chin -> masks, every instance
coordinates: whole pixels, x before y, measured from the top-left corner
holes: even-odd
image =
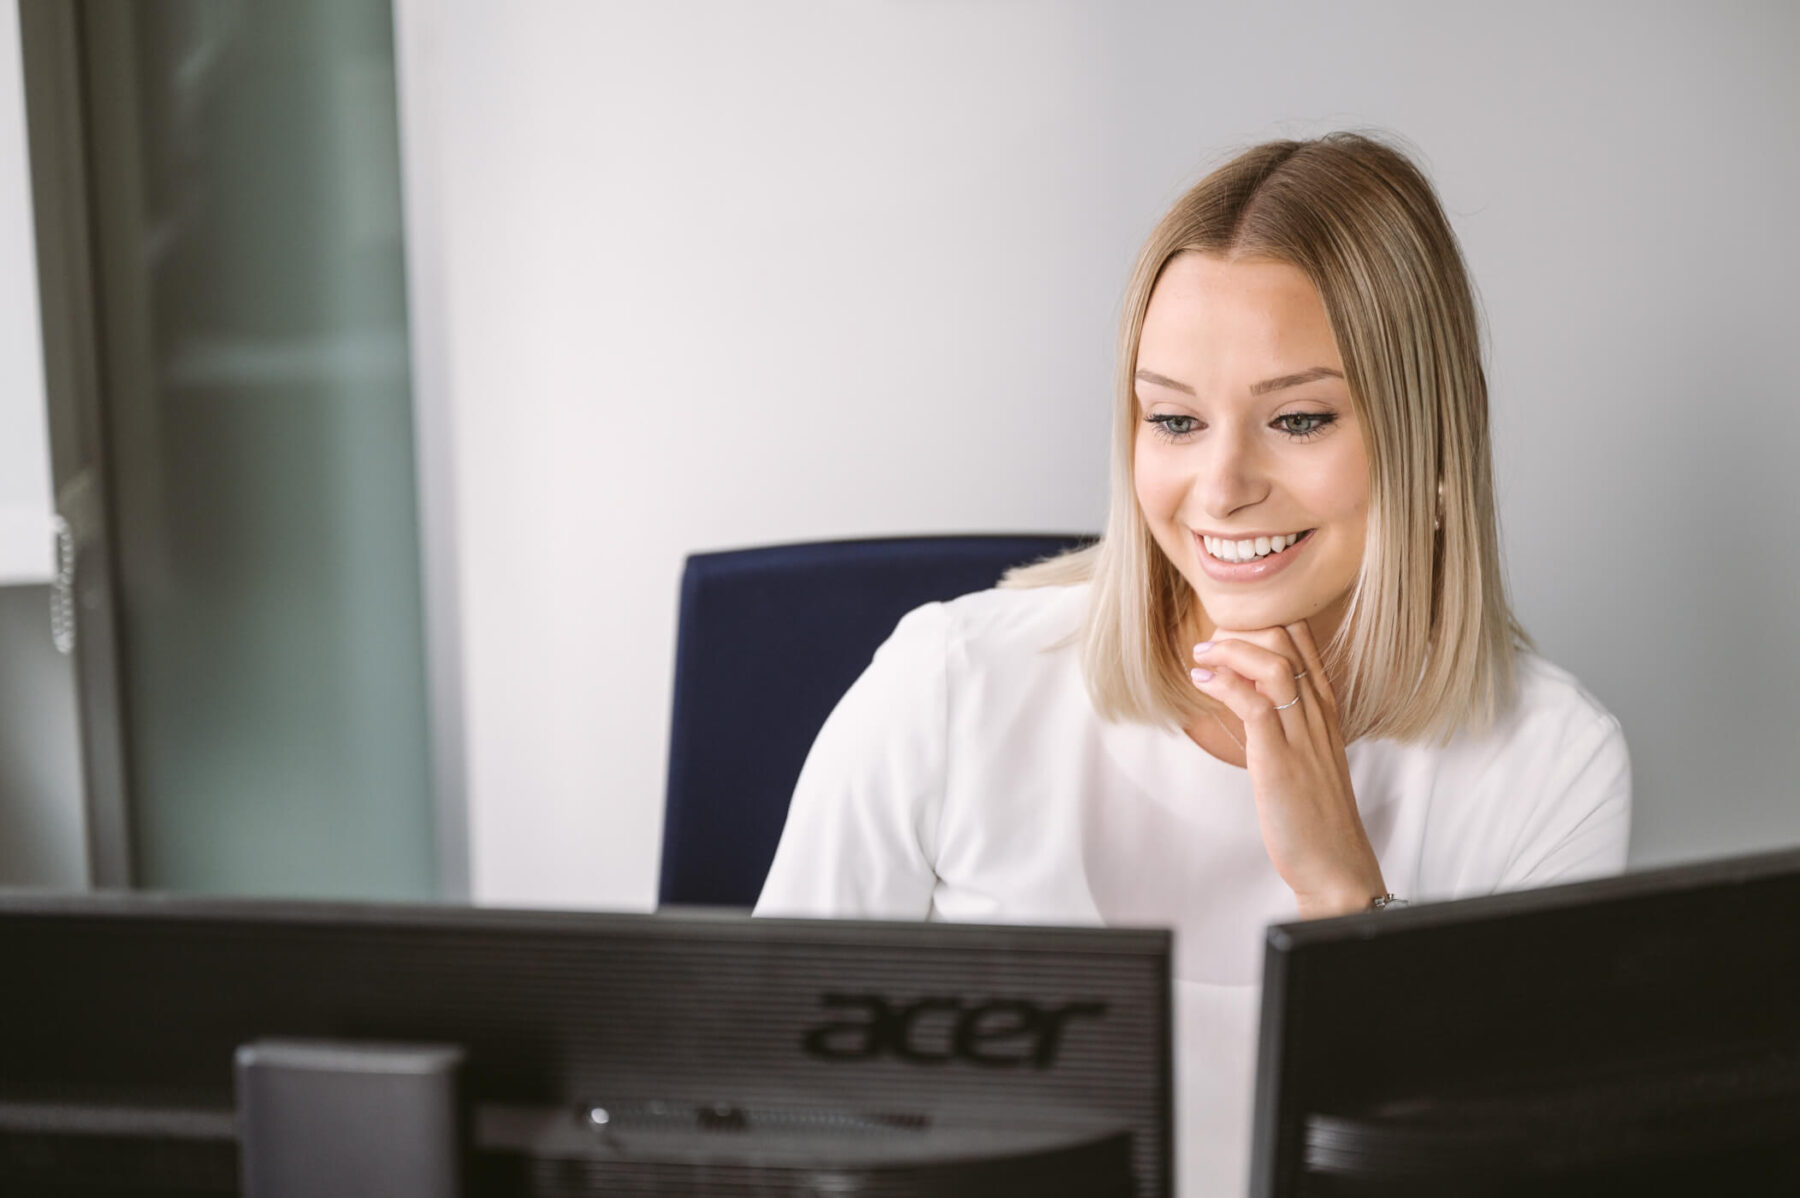
[[[1213,625],[1229,629],[1244,630],[1282,626],[1302,620],[1317,611],[1317,605],[1309,607],[1303,596],[1223,594],[1213,586],[1197,587],[1190,582],[1190,587],[1201,609]]]
[[[1208,603],[1203,595],[1199,601],[1210,622],[1216,627],[1244,631],[1281,626],[1294,623],[1304,618],[1303,609],[1287,605],[1276,606],[1265,603]]]

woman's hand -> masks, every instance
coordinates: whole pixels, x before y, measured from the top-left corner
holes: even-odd
[[[1300,622],[1282,627],[1245,631],[1215,629],[1213,640],[1196,646],[1194,680],[1199,690],[1227,706],[1244,723],[1246,756],[1264,844],[1275,869],[1297,897],[1302,918],[1361,911],[1387,889],[1357,810],[1334,695],[1306,623]]]

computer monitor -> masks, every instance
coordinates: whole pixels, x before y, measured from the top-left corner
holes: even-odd
[[[378,1135],[354,1151],[406,1159],[452,1150],[465,1192],[482,1195],[671,1194],[1169,1195],[1172,1187],[1170,937],[1165,931],[758,919],[727,912],[641,915],[189,899],[141,895],[52,896],[16,893],[0,897],[0,1194],[234,1194],[242,1178],[347,1151],[333,1140],[373,1127]]]
[[[1790,851],[1633,874],[1624,877],[1270,928],[1267,938],[1252,1163],[1252,1198],[1347,1195],[1800,1194],[1800,852]]]

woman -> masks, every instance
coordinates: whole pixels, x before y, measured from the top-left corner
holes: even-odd
[[[1109,526],[1096,547],[1013,573],[1000,588],[910,612],[824,726],[804,768],[759,914],[1162,925],[1177,929],[1178,1173],[1188,1194],[1244,1190],[1262,933],[1266,923],[1361,910],[1394,899],[1445,899],[1614,872],[1624,865],[1631,783],[1619,724],[1568,675],[1534,655],[1509,611],[1499,565],[1484,384],[1473,296],[1456,242],[1427,181],[1401,153],[1358,134],[1256,146],[1198,183],[1156,226],[1124,296]]]

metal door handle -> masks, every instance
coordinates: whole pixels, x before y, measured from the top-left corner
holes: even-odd
[[[71,525],[61,514],[53,517],[55,548],[54,574],[50,594],[50,613],[53,644],[59,653],[69,656],[75,648],[76,624],[74,589],[76,566],[76,543]]]

